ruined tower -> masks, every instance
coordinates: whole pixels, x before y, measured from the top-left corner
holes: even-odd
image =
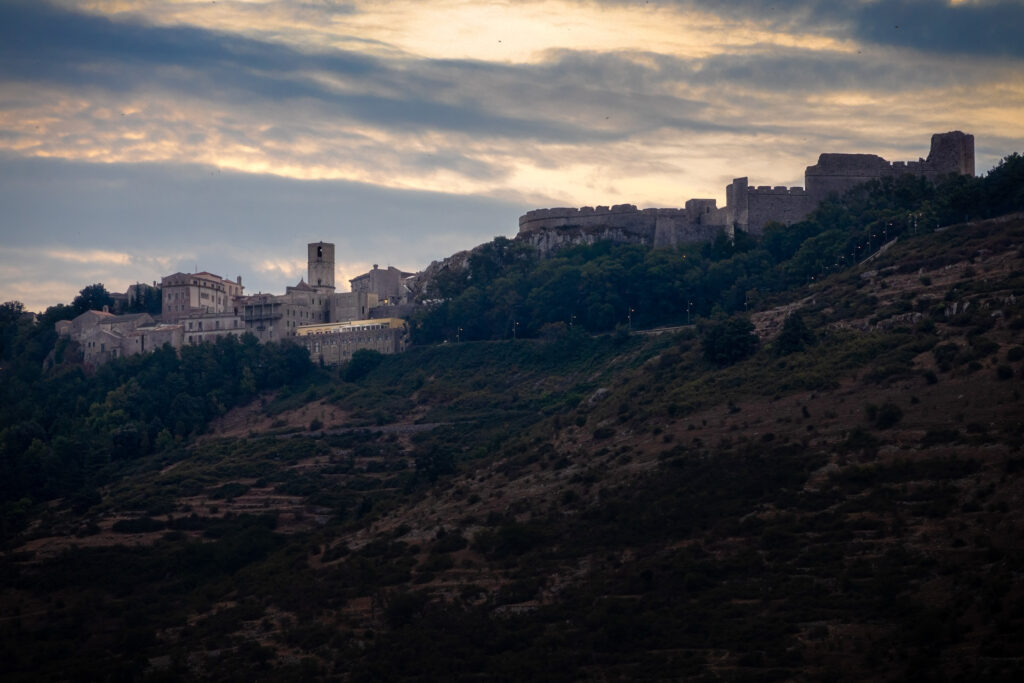
[[[974,136],[960,131],[953,131],[948,133],[934,134],[931,139],[931,147],[928,157],[925,161],[933,167],[937,175],[954,173],[975,176],[975,161]]]
[[[314,288],[333,291],[335,286],[335,275],[334,244],[321,242],[308,243],[308,284]]]

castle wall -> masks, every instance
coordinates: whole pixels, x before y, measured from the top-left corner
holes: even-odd
[[[760,186],[756,188],[748,188],[747,201],[747,220],[745,230],[754,235],[762,235],[766,223],[775,222],[787,225],[803,220],[810,212],[815,204],[811,202],[807,192],[801,187],[774,187]]]
[[[706,241],[715,237],[725,226],[724,217],[713,199],[696,199],[688,201],[686,208],[637,209],[635,205],[600,206],[596,207],[540,209],[528,212],[519,219],[520,229],[518,238],[527,241],[545,254],[567,245],[590,244],[600,241],[611,241],[642,244],[648,246],[669,246]]]
[[[958,131],[932,135],[929,155],[925,160],[888,162],[878,155],[822,153],[815,165],[807,167],[805,174],[807,190],[815,206],[833,194],[840,195],[858,184],[874,180],[911,175],[920,176],[932,181],[948,174],[974,175],[974,136]]]
[[[933,180],[950,173],[974,175],[974,137],[959,131],[932,135],[929,158],[906,162],[889,162],[877,155],[824,153],[805,172],[805,189],[800,187],[750,187],[747,177],[734,179],[726,188],[726,207],[718,208],[713,200],[697,199],[687,201],[685,209],[638,209],[633,205],[541,209],[530,211],[520,217],[518,238],[529,242],[546,254],[568,244],[591,243],[602,240],[636,243],[658,247],[713,240],[722,230],[731,235],[735,227],[759,236],[768,222],[790,224],[801,221],[831,194],[840,194],[861,183],[882,178],[915,175]]]

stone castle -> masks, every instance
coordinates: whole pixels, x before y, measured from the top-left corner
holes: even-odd
[[[537,209],[520,216],[518,239],[531,243],[545,255],[566,244],[591,243],[602,240],[638,243],[654,247],[666,247],[713,240],[720,232],[732,235],[736,228],[759,236],[770,221],[788,225],[802,220],[825,199],[867,181],[909,175],[922,176],[931,180],[950,174],[974,175],[974,135],[954,131],[932,135],[929,157],[908,162],[890,162],[877,155],[822,153],[815,165],[805,168],[805,187],[751,186],[747,177],[736,178],[726,189],[726,207],[718,207],[715,199],[690,199],[683,208],[659,208],[641,209],[629,204],[593,207]]]
[[[418,301],[429,300],[432,280],[444,269],[464,270],[472,251],[460,252],[414,275],[392,267],[371,270],[350,280],[351,292],[335,293],[334,245],[323,241],[307,244],[308,276],[281,294],[244,294],[241,277],[233,281],[208,272],[170,274],[161,280],[162,312],[158,320],[146,314],[116,316],[104,311],[89,311],[70,321],[58,322],[58,331],[81,345],[86,365],[95,366],[119,356],[150,352],[166,343],[176,348],[230,335],[253,333],[262,343],[290,338],[305,346],[313,358],[323,364],[344,363],[356,349],[367,348],[386,353],[401,351],[407,343],[407,329],[402,319]],[[866,181],[910,175],[934,179],[950,174],[974,175],[974,136],[955,131],[932,135],[929,157],[913,162],[889,162],[877,155],[824,153],[805,172],[805,187],[750,187],[747,177],[737,178],[726,188],[726,206],[718,207],[715,199],[690,199],[683,208],[639,209],[634,205],[539,209],[520,216],[517,240],[527,242],[546,255],[565,245],[611,240],[660,247],[711,241],[723,233],[731,236],[737,228],[759,236],[770,221],[789,225],[803,219],[823,200]]]

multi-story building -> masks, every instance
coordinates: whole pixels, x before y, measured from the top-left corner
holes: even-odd
[[[392,266],[388,266],[386,270],[379,269],[378,264],[373,264],[373,269],[350,280],[350,288],[353,293],[376,294],[380,305],[397,305],[408,301],[410,290],[405,284],[405,280],[415,274],[402,271]]]
[[[61,321],[56,327],[58,333],[78,343],[83,355],[83,363],[89,367],[95,367],[118,357],[150,352],[166,344],[178,349],[183,344],[183,325],[158,323],[147,313],[116,315],[103,311],[86,311],[70,321]]]
[[[335,247],[332,243],[316,242],[307,245],[307,279],[300,279],[298,285],[287,287],[284,295],[256,294],[239,299],[238,305],[246,329],[262,341],[276,341],[295,335],[298,329],[304,326],[369,318],[372,310],[384,301],[396,301],[402,299],[404,287],[401,280],[411,275],[390,266],[385,272],[374,265],[374,270],[351,280],[352,292],[335,293]]]
[[[180,272],[164,277],[161,282],[161,287],[163,300],[161,317],[164,322],[172,323],[191,316],[212,313],[235,312],[235,300],[241,297],[243,292],[242,277],[238,276],[236,281],[227,280],[206,271],[189,274]]]
[[[405,324],[400,320],[368,320],[376,307],[380,316],[394,310],[394,305],[380,310],[380,300],[396,303],[403,295],[402,279],[410,275],[392,267],[383,272],[375,266],[373,271],[352,280],[355,286],[353,292],[335,293],[334,247],[332,243],[316,242],[307,245],[308,261],[307,277],[281,295],[259,294],[244,296],[241,276],[234,282],[208,272],[178,273],[164,277],[161,282],[163,308],[159,325],[148,314],[116,316],[104,311],[90,311],[59,327],[61,333],[82,344],[87,365],[95,366],[121,355],[149,352],[167,342],[176,348],[189,344],[197,344],[226,335],[252,333],[263,343],[313,333],[299,331],[332,327],[334,336],[326,340],[334,351],[320,351],[320,337],[308,346],[316,359],[326,363],[335,363],[348,358],[356,348],[371,348],[386,354],[405,349]]]
[[[180,319],[177,324],[182,327],[183,341],[189,344],[196,344],[206,341],[211,341],[221,336],[244,334],[246,330],[242,317],[236,310],[231,311],[203,313]]]
[[[354,352],[361,349],[375,350],[383,354],[399,353],[408,346],[408,329],[404,320],[397,318],[369,319],[303,326],[295,329],[296,341],[305,347],[314,361],[324,365],[336,365],[348,361]]]

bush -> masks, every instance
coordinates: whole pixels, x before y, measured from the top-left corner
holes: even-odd
[[[730,365],[751,356],[756,350],[760,339],[754,333],[754,326],[745,318],[737,316],[715,324],[710,325],[704,330],[701,342],[704,356],[708,361],[721,366]]]
[[[353,355],[345,369],[343,379],[348,382],[354,382],[364,377],[380,365],[384,358],[383,354],[371,349],[360,349],[353,352]]]
[[[886,429],[892,427],[902,419],[903,413],[898,406],[891,402],[887,402],[879,406],[869,404],[865,406],[865,412],[867,419],[880,429]]]
[[[938,367],[941,371],[949,371],[953,363],[960,351],[960,347],[956,344],[952,343],[946,343],[933,348],[932,353]]]
[[[803,350],[807,346],[813,345],[817,341],[814,333],[807,327],[798,311],[795,311],[785,318],[782,331],[775,344],[775,352],[779,357]]]

